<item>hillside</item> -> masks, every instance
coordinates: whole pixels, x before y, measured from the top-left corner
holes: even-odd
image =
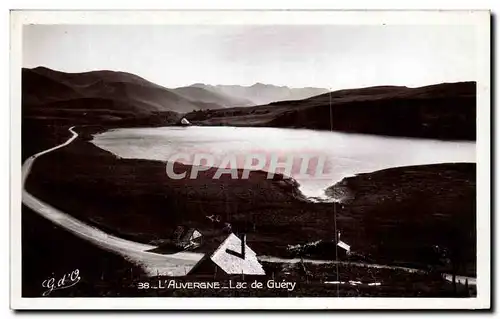
[[[328,89],[307,87],[305,88],[290,88],[286,86],[280,86],[258,83],[251,86],[227,85],[208,85],[200,83],[196,83],[191,86],[205,89],[216,93],[234,97],[242,100],[246,100],[248,102],[244,106],[258,105],[267,104],[272,102],[290,100],[295,100],[308,98],[316,95],[328,92]]]
[[[316,96],[303,100],[283,101],[261,106],[192,112],[186,116],[191,122],[204,125],[259,126],[314,129],[397,136],[463,140],[476,140],[476,82],[460,82],[458,83],[446,83],[416,88],[396,86],[383,86],[337,91]]]
[[[345,233],[351,245],[358,247],[366,253],[383,256],[389,261],[395,263],[401,260],[427,261],[432,254],[430,247],[437,245],[448,252],[448,267],[458,267],[455,271],[475,276],[476,254],[476,165],[472,163],[446,163],[442,164],[413,166],[392,168],[345,178],[327,190],[327,194],[334,196],[342,194],[342,208],[338,210],[339,215],[349,217],[348,224],[353,219],[358,222],[353,233]],[[345,223],[339,220],[340,225]]]
[[[160,112],[186,112],[208,108],[220,108],[221,106],[216,103],[187,98],[168,89],[148,81],[138,76],[129,73],[110,71],[96,71],[80,73],[65,73],[42,67],[31,69],[22,69],[22,102],[24,115],[29,118],[37,118],[59,120],[69,119],[80,123],[86,122],[85,118],[90,116],[92,121],[103,122],[147,115]]]
[[[222,93],[209,90],[201,87],[190,86],[188,87],[181,87],[171,90],[174,92],[184,97],[189,100],[207,103],[213,103],[225,107],[251,106],[255,104],[248,100],[241,98],[235,97]]]

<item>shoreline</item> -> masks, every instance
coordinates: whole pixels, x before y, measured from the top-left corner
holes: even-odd
[[[201,227],[212,239],[210,243],[200,251],[212,249],[223,236],[214,225],[210,225],[204,217],[199,215],[199,210],[204,211],[206,216],[219,212],[227,211],[224,219],[230,218],[237,230],[248,231],[249,244],[258,251],[288,258],[287,245],[304,243],[317,239],[327,240],[331,238],[332,221],[332,203],[315,203],[298,198],[292,188],[286,189],[277,186],[275,182],[259,178],[259,174],[252,174],[250,180],[237,182],[225,180],[214,182],[209,175],[215,173],[211,170],[201,179],[205,182],[186,181],[176,183],[171,187],[185,189],[176,192],[167,185],[160,185],[165,183],[163,163],[145,160],[118,159],[113,155],[88,142],[96,128],[76,128],[81,136],[66,150],[61,150],[54,153],[54,159],[46,159],[35,173],[40,176],[36,179],[46,185],[45,190],[36,185],[35,180],[28,180],[28,187],[33,187],[41,198],[48,197],[50,203],[65,208],[80,218],[106,231],[124,238],[147,243],[152,240],[168,237],[168,230],[179,224]],[[124,204],[115,201],[117,188],[128,183],[130,187],[127,202],[152,197],[168,206],[187,209],[188,215],[180,218],[177,213],[171,222],[166,222],[166,216],[158,215],[160,206],[144,202],[146,207],[151,207],[150,211],[144,215],[149,226],[138,221],[139,215],[127,211],[127,219],[115,217],[103,208],[114,205],[125,208]],[[74,192],[65,203],[61,203],[61,192],[69,194],[67,189],[77,187],[77,182],[66,178],[76,172],[68,164],[78,158],[77,180],[84,182],[84,189],[93,188],[101,183],[106,183],[106,173],[113,181],[113,190],[98,188],[91,197],[98,196],[91,204],[83,203]],[[346,239],[371,255],[375,252],[366,245],[358,243],[359,239],[353,239],[358,231],[350,226],[353,222],[350,209],[343,204],[333,204],[338,206],[339,229],[343,229]],[[55,175],[41,172],[45,166],[54,164],[55,160],[65,169]],[[124,180],[115,174],[109,175],[111,166],[135,174]],[[162,195],[160,189],[164,189],[177,198],[174,204]],[[103,162],[95,172],[90,166],[85,167],[84,162],[91,163]],[[240,192],[231,192],[224,188],[230,185],[240,187]],[[138,177],[142,172],[157,175],[152,178]],[[218,186],[223,186],[222,196],[213,192]],[[272,214],[271,219],[264,217],[262,210]],[[436,170],[445,164],[430,165]],[[162,224],[167,226],[167,231],[159,231]],[[136,186],[130,184],[127,180],[139,182]],[[391,169],[397,175],[397,171],[405,168]],[[199,187],[207,194],[200,194]],[[183,202],[191,197],[191,203]],[[247,200],[239,198],[246,194]],[[254,194],[248,198],[248,191]],[[359,175],[347,179],[357,179]],[[198,203],[192,203],[193,199],[197,199]],[[93,211],[92,215],[88,215],[87,211]],[[295,218],[298,224],[291,223]],[[55,188],[55,192],[46,189]],[[149,236],[143,230],[148,229]],[[276,195],[275,199],[268,194]],[[97,175],[100,182],[95,181]],[[427,166],[420,169],[428,170]],[[371,174],[360,174],[366,176]]]
[[[228,167],[231,171],[244,170],[246,166],[249,171],[259,171],[269,174],[280,174],[293,184],[298,184],[298,189],[302,194],[302,198],[315,202],[328,202],[337,201],[336,197],[328,193],[328,189],[345,178],[380,170],[417,165],[430,165],[454,162],[465,163],[474,161],[475,143],[470,141],[445,141],[439,140],[431,141],[420,138],[410,138],[336,132],[322,132],[315,130],[306,130],[283,128],[233,127],[234,131],[229,127],[188,127],[165,126],[161,127],[124,127],[96,130],[87,140],[102,150],[107,151],[122,159],[159,161],[166,164],[168,172],[169,160],[184,164],[207,167],[206,165],[199,165],[199,155],[211,164],[211,168],[217,169],[224,174],[230,174],[223,169]],[[230,147],[222,152],[210,148],[206,154],[199,150],[203,150],[203,141],[197,144],[195,153],[184,148],[183,139],[190,138],[187,147],[191,147],[191,138],[204,140],[204,136],[222,136],[222,142],[225,136],[239,133],[248,135],[249,146],[241,148]],[[365,153],[373,149],[375,158],[370,165],[370,158],[365,155],[351,157],[350,152],[341,149],[339,154],[335,148],[328,150],[312,148],[308,150],[309,144],[299,141],[305,137],[318,137],[318,143],[328,144],[331,139],[339,139],[342,148],[344,136],[347,142],[357,143],[360,138],[360,145],[367,147]],[[291,138],[284,139],[283,144],[289,141],[299,143],[294,147],[287,147],[279,153],[280,159],[276,160],[273,149],[260,149],[254,138],[273,132],[279,134],[291,134]],[[379,153],[377,147],[370,149],[370,144],[385,147],[392,145],[410,154],[395,160],[384,160],[383,156],[397,156],[396,152]],[[285,160],[293,162],[291,169],[288,173],[273,168],[273,161]],[[149,149],[150,143],[159,143],[175,144],[179,139],[180,145],[176,147],[168,145],[164,148]],[[425,155],[414,154],[416,150],[432,150]],[[309,166],[306,175],[299,170],[304,165]],[[299,155],[302,151],[312,156],[305,158]],[[357,163],[342,162],[342,158],[347,158]],[[258,166],[257,170],[248,164],[256,162]],[[450,154],[441,152],[440,146],[446,151],[450,150]],[[412,155],[419,156],[419,161],[413,160]],[[240,172],[232,178],[241,178]],[[437,150],[439,155],[431,155]],[[231,143],[238,140],[229,139]],[[229,167],[224,165],[229,162]],[[171,138],[166,138],[171,134]]]

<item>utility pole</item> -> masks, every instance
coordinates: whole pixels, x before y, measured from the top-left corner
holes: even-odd
[[[333,205],[334,225],[335,243],[334,241],[335,246],[335,250],[336,278],[337,282],[339,282],[339,273],[338,252],[338,241],[339,241],[337,228],[336,213],[336,203],[334,200]],[[331,93],[332,89],[330,87],[329,90],[329,99],[330,121],[330,131],[333,132],[333,123],[332,112],[333,114],[332,105],[332,98]],[[337,297],[339,297],[339,284],[337,284]]]

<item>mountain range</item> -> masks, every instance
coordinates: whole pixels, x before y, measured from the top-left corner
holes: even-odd
[[[104,124],[127,126],[159,126],[177,123],[183,115],[194,124],[206,125],[260,126],[315,129],[397,136],[474,140],[476,124],[476,82],[445,83],[416,88],[400,86],[381,86],[341,90],[332,92],[319,88],[304,88],[298,89],[257,83],[251,86],[194,84],[186,87],[166,88],[133,74],[106,70],[77,73],[65,73],[41,67],[30,69],[22,69],[22,103],[23,121],[43,121],[52,123],[83,124]]]
[[[197,83],[190,86],[193,87],[202,88],[212,92],[238,98],[243,102],[241,105],[233,105],[236,106],[240,106],[261,105],[268,104],[273,102],[289,100],[298,100],[307,98],[328,92],[328,90],[323,88],[306,87],[304,88],[290,88],[286,86],[278,86],[267,84],[257,83],[251,86],[229,85],[210,85],[199,83]]]
[[[22,69],[22,100],[23,106],[29,109],[42,107],[46,109],[56,108],[60,109],[73,110],[89,108],[95,111],[99,110],[114,113],[131,112],[135,114],[142,114],[160,111],[188,112],[194,110],[209,108],[220,108],[218,104],[204,100],[189,99],[171,90],[146,80],[138,76],[126,72],[104,71],[95,71],[80,73],[69,73],[61,72],[42,67],[31,69]],[[213,95],[207,91],[206,95]]]
[[[124,72],[110,71],[106,70],[77,73],[67,73],[54,70],[44,67],[39,67],[31,69],[22,68],[22,101],[24,115],[56,119],[71,117],[87,116],[90,120],[115,120],[167,112],[186,113],[197,110],[225,108],[243,106],[251,106],[264,102],[281,100],[313,95],[317,92],[323,92],[323,89],[308,88],[302,89],[293,89],[271,85],[257,84],[249,87],[237,86],[213,86],[201,84],[170,89],[156,84],[136,75]]]

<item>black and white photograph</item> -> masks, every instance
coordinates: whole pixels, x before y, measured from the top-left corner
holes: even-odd
[[[84,304],[89,298],[101,300],[100,308],[121,301],[120,308],[136,307],[147,298],[159,303],[187,298],[208,308],[224,309],[226,298],[267,300],[265,306],[257,301],[250,308],[305,307],[293,300],[324,300],[314,307],[351,308],[365,300],[375,307],[460,308],[469,308],[489,304],[490,275],[489,200],[490,115],[489,50],[490,14],[486,11],[396,12],[139,12],[107,12],[68,13],[62,12],[14,12],[13,49],[19,49],[13,65],[13,131],[19,139],[13,142],[12,188],[17,200],[11,203],[12,278],[13,294],[21,308],[48,307],[64,308],[73,299]]]

